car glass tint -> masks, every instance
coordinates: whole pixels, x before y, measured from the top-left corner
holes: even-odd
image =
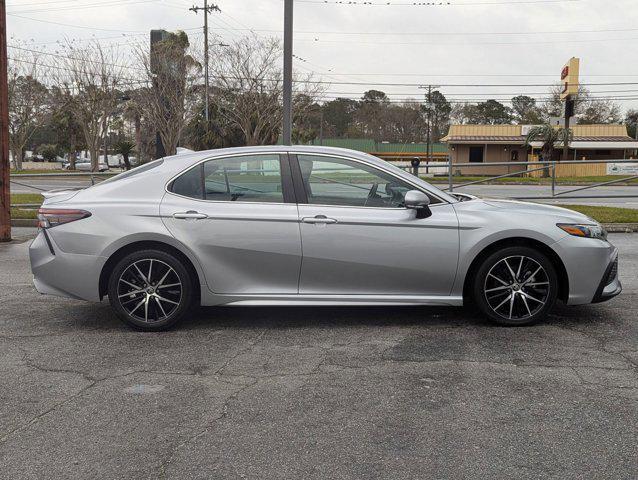
[[[394,176],[370,166],[361,163],[339,158],[308,155],[298,155],[303,181],[308,197],[308,203],[312,204],[386,208],[403,208],[405,193],[416,188]]]
[[[174,180],[169,189],[173,193],[184,196],[194,198],[201,199],[203,198],[202,171],[201,164],[188,170]]]
[[[207,161],[204,165],[204,177],[205,199],[217,201],[232,201],[251,202],[284,203],[283,197],[280,160],[278,154],[263,154],[232,157]]]

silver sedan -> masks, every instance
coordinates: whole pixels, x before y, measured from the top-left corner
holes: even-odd
[[[471,301],[488,318],[502,325],[527,325],[542,319],[559,300],[571,306],[608,300],[622,291],[617,272],[617,249],[607,241],[605,230],[592,219],[573,211],[550,206],[449,194],[375,157],[345,149],[276,146],[223,149],[164,158],[121,174],[85,190],[49,193],[39,213],[40,229],[29,250],[37,291],[96,302],[107,296],[116,314],[129,325],[142,330],[161,330],[176,324],[196,305],[460,305]]]

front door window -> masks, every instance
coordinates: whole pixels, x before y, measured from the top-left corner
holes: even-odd
[[[354,161],[338,158],[313,155],[298,155],[298,159],[303,181],[307,196],[307,203],[317,205],[330,205],[360,207],[403,208],[405,193],[415,188],[410,184],[387,173],[369,166]]]

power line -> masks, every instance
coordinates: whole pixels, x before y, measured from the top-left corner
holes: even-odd
[[[145,32],[141,30],[134,30],[112,29],[103,28],[92,26],[77,25],[40,19],[36,18],[33,18],[15,14],[8,13],[6,14],[10,16],[27,20],[32,21],[62,26],[82,29],[115,32],[138,33]]]
[[[459,46],[468,47],[467,42],[409,42],[394,42],[348,41],[348,45],[368,45],[377,47],[384,46],[428,45],[439,46]],[[555,45],[557,41],[537,41],[509,42],[489,41],[487,42],[472,42],[471,45],[512,46],[543,45]],[[631,41],[638,40],[638,37],[625,37],[623,38],[602,38],[590,39],[568,40],[561,40],[560,43],[573,43],[577,44],[584,43],[602,43],[622,41],[626,42]],[[298,42],[333,44],[344,45],[343,41],[335,40],[324,40],[316,38],[312,39],[297,39]]]
[[[638,28],[612,28],[605,29],[546,31],[522,32],[518,31],[496,32],[412,32],[407,32],[403,31],[399,32],[375,31],[363,32],[365,31],[323,31],[301,30],[295,30],[295,34],[328,35],[348,35],[346,36],[361,35],[390,36],[470,36],[523,35],[573,34],[592,33],[627,32],[631,32],[638,31]],[[274,29],[233,28],[233,30],[247,30],[253,32],[280,33],[280,30]]]
[[[479,2],[389,2],[391,1],[384,2],[336,0],[297,0],[297,3],[348,6],[405,6],[412,7],[416,6],[421,7],[442,7],[465,6],[503,5],[543,4],[580,2],[582,0],[523,0],[519,1],[505,0],[491,0]]]
[[[110,0],[112,1],[101,2],[83,5],[72,5],[66,6],[45,8],[21,10],[13,10],[7,13],[9,15],[13,15],[17,13],[25,13],[29,14],[34,13],[39,13],[74,10],[84,9],[101,8],[113,6],[118,6],[122,5],[126,6],[130,5],[146,3],[153,3],[162,0]]]

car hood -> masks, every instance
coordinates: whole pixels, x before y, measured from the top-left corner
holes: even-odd
[[[510,200],[494,199],[481,199],[484,203],[496,208],[508,210],[518,214],[527,214],[549,216],[559,217],[563,221],[576,223],[599,224],[595,220],[581,213],[568,209],[550,205]]]

